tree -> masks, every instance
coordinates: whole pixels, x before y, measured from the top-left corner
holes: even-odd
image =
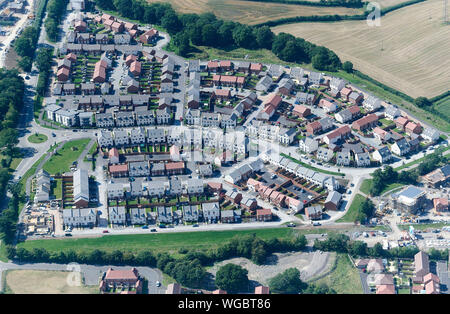
[[[333,289],[329,287],[325,284],[321,284],[317,285],[313,284],[309,284],[307,288],[303,291],[303,294],[336,294],[337,292]]]
[[[367,243],[366,243],[362,241],[353,241],[349,246],[349,252],[352,256],[356,257],[360,256],[358,257],[366,256],[367,254]]]
[[[254,32],[256,41],[259,48],[271,49],[272,48],[272,44],[275,37],[274,33],[272,32],[268,26],[264,26],[256,28]]]
[[[161,26],[165,28],[169,34],[173,35],[180,31],[182,27],[182,25],[176,13],[170,11],[164,15],[161,20]]]
[[[414,100],[414,104],[420,108],[424,108],[429,107],[433,104],[432,103],[428,98],[424,97],[419,97]]]
[[[29,56],[25,56],[19,59],[21,60],[18,61],[18,65],[23,71],[27,72],[31,71],[32,67],[32,60]]]
[[[343,70],[347,72],[348,73],[353,73],[353,63],[349,61],[345,61],[342,66]]]
[[[253,33],[252,28],[246,25],[239,25],[234,28],[233,33],[233,37],[235,44],[239,47],[251,49],[254,48],[255,42],[255,37]]]
[[[217,271],[215,283],[219,288],[227,291],[228,292],[235,293],[247,290],[249,281],[247,275],[248,271],[240,266],[230,263],[223,266]]]
[[[300,278],[300,273],[298,269],[294,268],[289,268],[282,273],[277,275],[269,280],[269,286],[271,291],[276,293],[283,294],[297,294],[302,292],[306,287],[305,283],[302,282]]]

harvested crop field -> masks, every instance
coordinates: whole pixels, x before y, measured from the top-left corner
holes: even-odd
[[[334,7],[319,7],[299,5],[294,5],[274,3],[267,3],[233,0],[168,0],[176,10],[182,13],[196,13],[213,12],[219,18],[249,24],[257,24],[272,20],[289,17],[319,15],[346,15],[360,14],[361,10],[352,8]],[[149,2],[160,2],[160,0],[146,0]]]
[[[211,274],[215,275],[219,268],[229,263],[239,265],[248,270],[248,278],[262,284],[267,285],[269,280],[270,279],[289,268],[297,268],[301,273],[300,277],[304,282],[314,277],[316,277],[324,273],[330,269],[334,262],[334,253],[316,251],[314,252],[282,253],[277,253],[270,257],[269,257],[266,265],[257,265],[245,258],[235,258],[223,261],[214,265],[213,267],[208,270]]]
[[[413,97],[423,96],[432,97],[443,93],[448,90],[450,79],[450,59],[448,55],[450,48],[450,24],[444,25],[442,21],[442,0],[430,0],[397,10],[382,17],[380,27],[369,27],[365,21],[350,21],[330,23],[299,23],[279,26],[273,28],[274,33],[286,32],[331,49],[337,53],[343,61],[350,60],[358,70],[385,84],[401,91]]]
[[[61,271],[51,271],[29,270],[11,270],[6,273],[5,282],[7,286],[7,293],[22,294],[89,294],[98,293],[98,287],[96,286],[87,287],[83,285],[79,286],[70,286],[67,282],[67,278],[70,273]]]

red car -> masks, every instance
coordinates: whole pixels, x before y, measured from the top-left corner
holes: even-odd
[[[107,230],[103,230],[102,233],[109,233],[109,231]]]

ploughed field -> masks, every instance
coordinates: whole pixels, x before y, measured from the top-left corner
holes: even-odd
[[[265,3],[253,1],[231,0],[167,0],[178,12],[185,13],[198,13],[213,12],[218,18],[226,20],[232,20],[238,22],[252,25],[288,17],[319,15],[350,15],[359,14],[363,11],[360,9],[337,7],[319,7],[300,5],[295,5],[276,3]],[[149,2],[160,2],[160,0],[146,0]]]
[[[336,52],[343,61],[349,60],[353,63],[355,68],[381,82],[414,97],[422,96],[431,97],[441,94],[449,89],[450,75],[450,24],[444,25],[442,4],[442,0],[431,0],[408,6],[387,14],[381,18],[381,27],[369,27],[365,21],[348,21],[329,23],[297,23],[278,26],[273,28],[274,33],[286,32],[320,45],[326,46]]]

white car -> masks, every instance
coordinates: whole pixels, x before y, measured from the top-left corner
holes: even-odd
[[[162,284],[158,281],[156,281],[156,287],[160,287],[161,285]]]

